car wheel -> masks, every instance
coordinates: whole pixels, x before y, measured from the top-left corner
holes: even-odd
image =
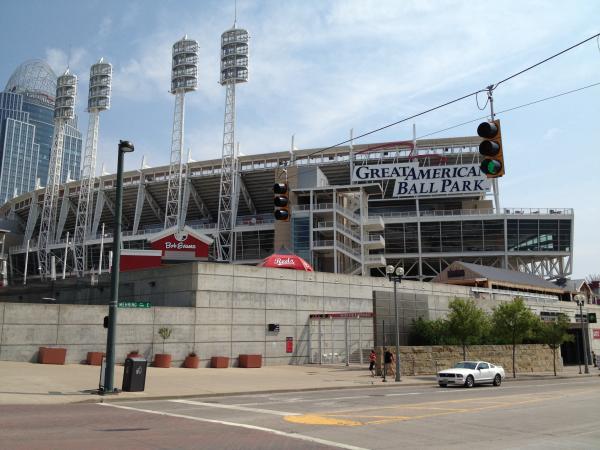
[[[447,384],[443,383],[437,383],[440,385],[438,386],[443,388],[447,387]]]
[[[501,375],[497,374],[496,375],[494,378],[493,383],[494,386],[500,386],[502,381]]]
[[[469,375],[466,379],[464,387],[470,388],[474,386],[474,380],[473,376]]]

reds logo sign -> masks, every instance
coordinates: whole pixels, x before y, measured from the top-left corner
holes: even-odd
[[[293,265],[295,264],[295,260],[293,258],[289,257],[285,258],[280,258],[278,257],[274,259],[274,263],[277,265]]]

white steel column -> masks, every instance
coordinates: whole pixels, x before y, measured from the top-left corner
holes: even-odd
[[[176,225],[181,229],[180,218],[180,209],[182,193],[182,163],[183,141],[185,91],[176,92],[171,148],[169,172],[167,197],[164,228],[166,229]]]
[[[235,234],[234,230],[237,213],[238,198],[237,179],[238,168],[237,153],[235,147],[235,84],[248,81],[248,32],[243,29],[235,28],[235,21],[233,28],[224,32],[221,37],[221,50],[220,83],[226,87],[226,96],[224,120],[222,158],[221,179],[216,238],[216,251],[218,260],[230,262],[235,258]]]
[[[101,58],[97,63],[91,66],[89,87],[88,106],[89,118],[82,172],[80,189],[76,215],[76,221],[74,235],[74,249],[75,269],[78,277],[82,277],[87,268],[87,251],[86,242],[89,238],[92,219],[92,210],[94,179],[96,163],[99,129],[99,112],[110,109],[110,102],[112,71],[112,66]]]
[[[31,196],[29,211],[24,237],[24,243],[32,239],[36,223],[40,213],[40,210],[38,202],[38,194],[34,191]]]
[[[180,231],[184,225],[181,219],[182,183],[182,157],[184,138],[184,115],[185,93],[197,90],[197,78],[198,44],[195,40],[188,39],[187,35],[173,45],[172,54],[171,93],[175,95],[175,103],[172,133],[167,196],[164,219],[164,228],[167,229],[176,226]]]
[[[64,145],[64,138],[66,123],[74,118],[74,110],[77,86],[77,77],[71,74],[67,68],[64,74],[58,77],[54,113],[54,134],[49,165],[47,185],[45,190],[38,244],[38,257],[40,276],[43,280],[51,274],[50,259],[50,249],[54,236],[56,221],[58,197],[61,174]]]
[[[91,213],[90,205],[92,197],[91,193],[94,182],[94,175],[96,163],[96,155],[99,127],[99,111],[90,112],[87,134],[85,151],[77,210],[74,237],[74,245],[75,267],[78,278],[84,275],[86,268],[86,247],[85,242],[88,238],[89,226],[89,220]]]
[[[62,277],[63,281],[66,277],[66,271],[68,255],[68,250],[70,233],[68,231],[67,233],[65,242],[64,255]]]
[[[38,243],[38,256],[40,275],[43,278],[50,274],[49,247],[51,243],[56,221],[56,217],[57,213],[56,209],[59,190],[65,127],[65,122],[59,119],[55,121],[55,126],[51,156],[49,164],[48,181],[45,189]]]
[[[232,81],[226,84],[226,100],[224,122],[221,177],[218,215],[217,258],[221,261],[231,261],[233,256],[233,250],[235,246],[233,229],[235,219],[234,212],[237,212],[234,204],[236,188],[235,187],[235,168],[236,164],[234,140],[235,126],[235,82]]]

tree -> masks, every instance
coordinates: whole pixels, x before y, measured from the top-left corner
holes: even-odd
[[[540,322],[538,333],[539,338],[541,342],[549,346],[553,351],[553,364],[554,374],[556,377],[556,350],[565,342],[571,342],[575,336],[569,334],[567,331],[569,327],[569,320],[564,314],[560,314],[556,321],[548,322]]]
[[[589,274],[585,279],[587,283],[591,283],[596,281],[600,281],[600,274]]]
[[[446,343],[447,339],[446,322],[442,319],[430,320],[426,320],[420,317],[412,322],[409,337],[409,341],[411,345],[442,345]]]
[[[475,301],[471,299],[464,299],[456,298],[449,303],[449,307],[450,311],[447,318],[447,325],[450,336],[456,339],[462,347],[463,351],[463,360],[466,360],[466,349],[467,345],[479,342],[485,330],[488,321],[486,313],[476,305]]]
[[[516,368],[515,363],[516,349],[516,345],[521,344],[526,337],[530,335],[537,326],[540,320],[536,315],[527,308],[522,298],[516,297],[512,302],[504,303],[495,308],[492,315],[493,331],[501,338],[511,343],[512,347],[513,378],[516,378]]]
[[[163,327],[158,330],[158,333],[163,340],[163,352],[164,354],[165,343],[166,339],[170,338],[170,337],[172,333],[172,329],[165,327]]]

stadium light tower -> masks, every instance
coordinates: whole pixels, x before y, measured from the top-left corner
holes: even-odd
[[[58,77],[57,82],[54,116],[54,130],[51,154],[49,164],[48,177],[45,190],[38,242],[38,260],[41,278],[44,279],[51,275],[50,258],[50,247],[52,243],[55,229],[60,180],[64,142],[65,127],[68,121],[73,119],[77,85],[77,77],[67,69],[64,74]]]
[[[175,105],[170,158],[168,185],[164,227],[166,229],[177,225],[178,229],[182,229],[184,225],[181,220],[182,186],[182,156],[184,140],[184,99],[186,93],[197,89],[198,41],[188,39],[187,35],[173,45],[172,56],[172,66],[171,93],[175,95]]]
[[[235,242],[233,229],[236,221],[238,199],[236,182],[237,168],[237,153],[235,147],[235,84],[248,81],[248,42],[249,36],[247,30],[236,28],[235,21],[233,28],[224,32],[221,37],[221,65],[220,84],[226,86],[226,99],[224,119],[223,145],[222,150],[222,163],[217,230],[218,234],[216,241],[217,247],[217,260],[232,262],[235,246]]]
[[[97,63],[91,66],[89,87],[88,104],[89,119],[83,164],[74,235],[74,244],[75,266],[77,276],[82,277],[85,273],[87,261],[86,257],[87,253],[86,243],[90,229],[91,208],[89,207],[92,200],[92,191],[96,166],[96,160],[99,129],[99,113],[110,108],[111,81],[112,75],[112,66],[101,58]]]

